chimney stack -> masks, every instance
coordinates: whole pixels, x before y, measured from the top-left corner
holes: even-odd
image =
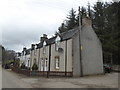
[[[27,54],[26,53],[27,48],[25,46],[23,49],[23,55]]]
[[[24,46],[23,51],[26,51],[27,48],[25,47]]]
[[[42,42],[47,40],[48,39],[46,34],[43,34],[43,37],[40,37],[40,41]]]
[[[84,25],[87,26],[92,26],[92,20],[88,17],[83,17],[82,22],[83,27]]]
[[[34,50],[35,46],[35,44],[31,44],[31,50]]]

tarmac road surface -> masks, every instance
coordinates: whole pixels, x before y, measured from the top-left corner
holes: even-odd
[[[55,77],[55,78],[53,77],[49,78],[38,76],[40,77],[27,77],[27,76],[15,73],[10,70],[8,70],[2,69],[0,66],[0,74],[2,73],[2,76],[0,75],[0,82],[1,80],[0,84],[2,83],[1,87],[4,88],[118,88],[118,73],[114,73],[114,72],[108,74],[102,75],[89,76],[74,78],[76,77],[69,78],[65,78],[57,77],[59,78]]]
[[[32,88],[31,84],[30,83],[27,83],[20,79],[20,77],[18,76],[17,75],[9,70],[4,70],[4,69],[2,69],[2,88]],[[0,73],[1,73],[1,69],[0,69]],[[1,67],[0,67],[1,68]],[[0,79],[1,79],[1,78]]]

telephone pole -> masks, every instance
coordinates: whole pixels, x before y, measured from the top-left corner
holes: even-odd
[[[81,44],[81,28],[82,30],[81,26],[82,28],[81,24],[82,25],[81,21],[81,17],[80,6],[79,7],[79,11],[78,9],[79,13],[79,48],[80,52],[79,50],[80,63],[80,69],[81,73],[80,71],[80,76],[83,77],[83,72],[82,61],[81,48],[82,47]]]

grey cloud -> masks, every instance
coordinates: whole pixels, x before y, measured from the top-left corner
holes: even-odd
[[[2,38],[2,42],[4,46],[10,49],[13,49],[17,51],[21,49],[19,48],[23,49],[21,47],[25,46],[30,47],[31,44],[34,43],[38,43],[40,41],[40,37],[41,37],[43,33],[45,33],[49,35],[51,35],[55,32],[52,31],[55,31],[51,28],[50,30],[49,26],[45,28],[46,27],[38,26],[36,27],[32,26],[26,27],[22,27],[22,28],[14,26],[16,27],[12,28],[14,27],[3,27],[2,30],[3,28]]]

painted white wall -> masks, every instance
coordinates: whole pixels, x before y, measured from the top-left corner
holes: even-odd
[[[30,54],[28,55],[24,55],[19,57],[20,59],[20,67],[22,63],[24,63],[26,67],[30,67],[30,62],[27,61],[30,60],[31,56],[30,58]],[[29,64],[28,65],[28,63],[29,63]]]
[[[53,71],[65,71],[65,41],[61,42],[60,41],[60,46],[63,50],[62,54],[61,52],[60,54],[59,52],[55,50],[55,44],[52,44],[51,47],[51,61],[50,65],[51,63],[50,70]],[[60,68],[59,69],[55,69],[55,57],[58,56],[59,56],[60,60]]]

